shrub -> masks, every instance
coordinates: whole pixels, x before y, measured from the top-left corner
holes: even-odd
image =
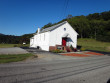
[[[75,47],[73,51],[76,52],[77,50]]]
[[[78,51],[80,49],[81,49],[82,46],[78,45],[77,46]]]
[[[74,49],[72,45],[70,46],[71,50],[75,50]]]
[[[86,49],[82,47],[80,50],[83,51],[87,50]]]
[[[14,47],[17,47],[17,45],[14,45]]]
[[[23,47],[23,45],[22,44],[18,44],[17,47]]]
[[[64,53],[65,51],[64,50],[60,50],[60,53]]]
[[[76,52],[78,50],[71,45],[70,47],[72,51]]]

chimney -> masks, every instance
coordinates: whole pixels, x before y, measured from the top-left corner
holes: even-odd
[[[38,33],[37,31],[38,35],[40,32],[40,28],[38,28]]]

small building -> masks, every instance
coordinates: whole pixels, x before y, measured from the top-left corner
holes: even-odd
[[[64,50],[69,52],[70,50],[71,52],[70,46],[74,47],[72,48],[77,48],[77,37],[78,33],[73,29],[73,27],[66,21],[63,22],[58,24],[44,29],[43,28],[40,32],[40,28],[38,28],[38,32],[34,34],[35,35],[31,38],[30,39],[30,47],[38,48],[42,50],[49,51],[56,50],[54,49],[59,49]]]

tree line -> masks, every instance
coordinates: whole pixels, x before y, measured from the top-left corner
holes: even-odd
[[[83,15],[79,16],[75,16],[73,17],[72,15],[68,15],[66,19],[64,19],[61,21],[57,23],[51,24],[53,23],[48,23],[48,24],[42,27],[42,29],[49,27],[62,22],[64,21],[68,21],[73,28],[77,31],[79,35],[78,38],[93,38],[100,41],[110,42],[110,37],[109,39],[110,35],[110,11],[106,11],[101,13],[96,13],[90,14],[86,16]]]
[[[22,44],[24,41],[27,45],[30,41],[30,38],[34,35],[32,34],[25,34],[21,36],[7,35],[0,33],[0,43],[5,44]]]
[[[69,15],[65,18],[67,19],[64,19],[61,21],[57,23],[53,23],[53,25],[51,22],[43,26],[41,29],[45,29],[46,28],[62,22],[64,21],[68,21],[73,28],[77,31],[79,35],[78,34],[78,38],[93,38],[100,41],[110,42],[110,37],[109,39],[110,35],[110,11],[106,11],[101,13],[96,13],[90,14],[86,16],[83,15],[79,16],[74,16],[74,17],[71,15]],[[30,42],[30,38],[34,35],[32,34],[25,34],[20,36],[8,35],[7,35],[0,33],[0,43],[16,44],[22,44],[23,42],[28,43]]]

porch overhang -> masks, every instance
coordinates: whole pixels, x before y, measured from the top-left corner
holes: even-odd
[[[62,38],[69,37],[71,36],[67,33],[65,33],[62,37]]]

